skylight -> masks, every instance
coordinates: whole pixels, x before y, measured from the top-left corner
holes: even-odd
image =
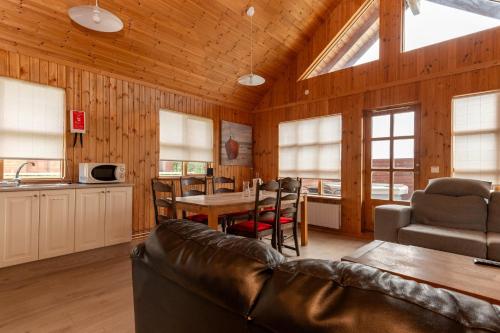
[[[302,75],[301,79],[305,78],[309,78],[331,72],[377,60],[379,59],[379,0],[367,0],[365,3],[354,16],[343,28],[339,33],[330,43],[306,72]]]
[[[411,0],[403,0],[406,4],[404,26],[404,50],[405,52],[477,32],[500,26],[500,3],[492,0],[420,0],[420,5],[418,5],[419,1]]]

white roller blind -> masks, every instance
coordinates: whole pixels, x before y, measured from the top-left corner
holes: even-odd
[[[60,160],[64,159],[64,135],[65,93],[64,89],[51,87],[8,78],[0,78],[0,159],[47,159]]]
[[[325,179],[340,179],[341,175],[341,140],[342,134],[341,115],[323,117],[290,122],[279,123],[279,177],[286,177],[320,178]]]
[[[453,101],[453,174],[457,177],[478,179],[492,182],[498,185],[500,182],[500,93],[493,93],[455,98]]]
[[[171,111],[164,110],[160,110],[160,160],[211,162],[213,161],[213,122],[211,119],[203,118]]]

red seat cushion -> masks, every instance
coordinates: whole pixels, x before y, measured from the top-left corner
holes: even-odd
[[[293,219],[288,217],[280,217],[280,222],[281,224],[285,224],[293,222]],[[261,222],[267,223],[271,223],[275,222],[271,220],[268,220],[264,219],[266,220],[261,220]]]
[[[254,231],[254,221],[246,221],[242,222],[236,223],[228,227],[228,231],[234,230],[237,231],[250,232],[250,233]],[[269,224],[257,222],[257,231],[260,232],[262,231],[271,229],[273,227]]]
[[[187,217],[187,219],[197,222],[203,223],[207,223],[208,221],[208,216],[204,214],[195,214],[197,215],[192,215]]]

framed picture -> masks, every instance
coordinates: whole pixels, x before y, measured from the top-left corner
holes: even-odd
[[[222,121],[221,128],[221,138],[220,155],[221,165],[252,166],[252,127],[250,126],[226,121]]]

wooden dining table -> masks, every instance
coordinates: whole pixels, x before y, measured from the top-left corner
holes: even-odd
[[[182,211],[199,214],[206,214],[208,217],[208,226],[216,231],[218,227],[218,220],[219,216],[227,214],[251,210],[255,208],[255,195],[244,196],[242,191],[241,192],[227,193],[181,197],[176,197],[177,216],[182,216]],[[301,241],[301,246],[306,246],[308,242],[307,200],[307,195],[303,194],[300,198],[300,219]],[[267,196],[273,196],[272,192],[267,193],[265,191],[261,196],[261,200]]]

